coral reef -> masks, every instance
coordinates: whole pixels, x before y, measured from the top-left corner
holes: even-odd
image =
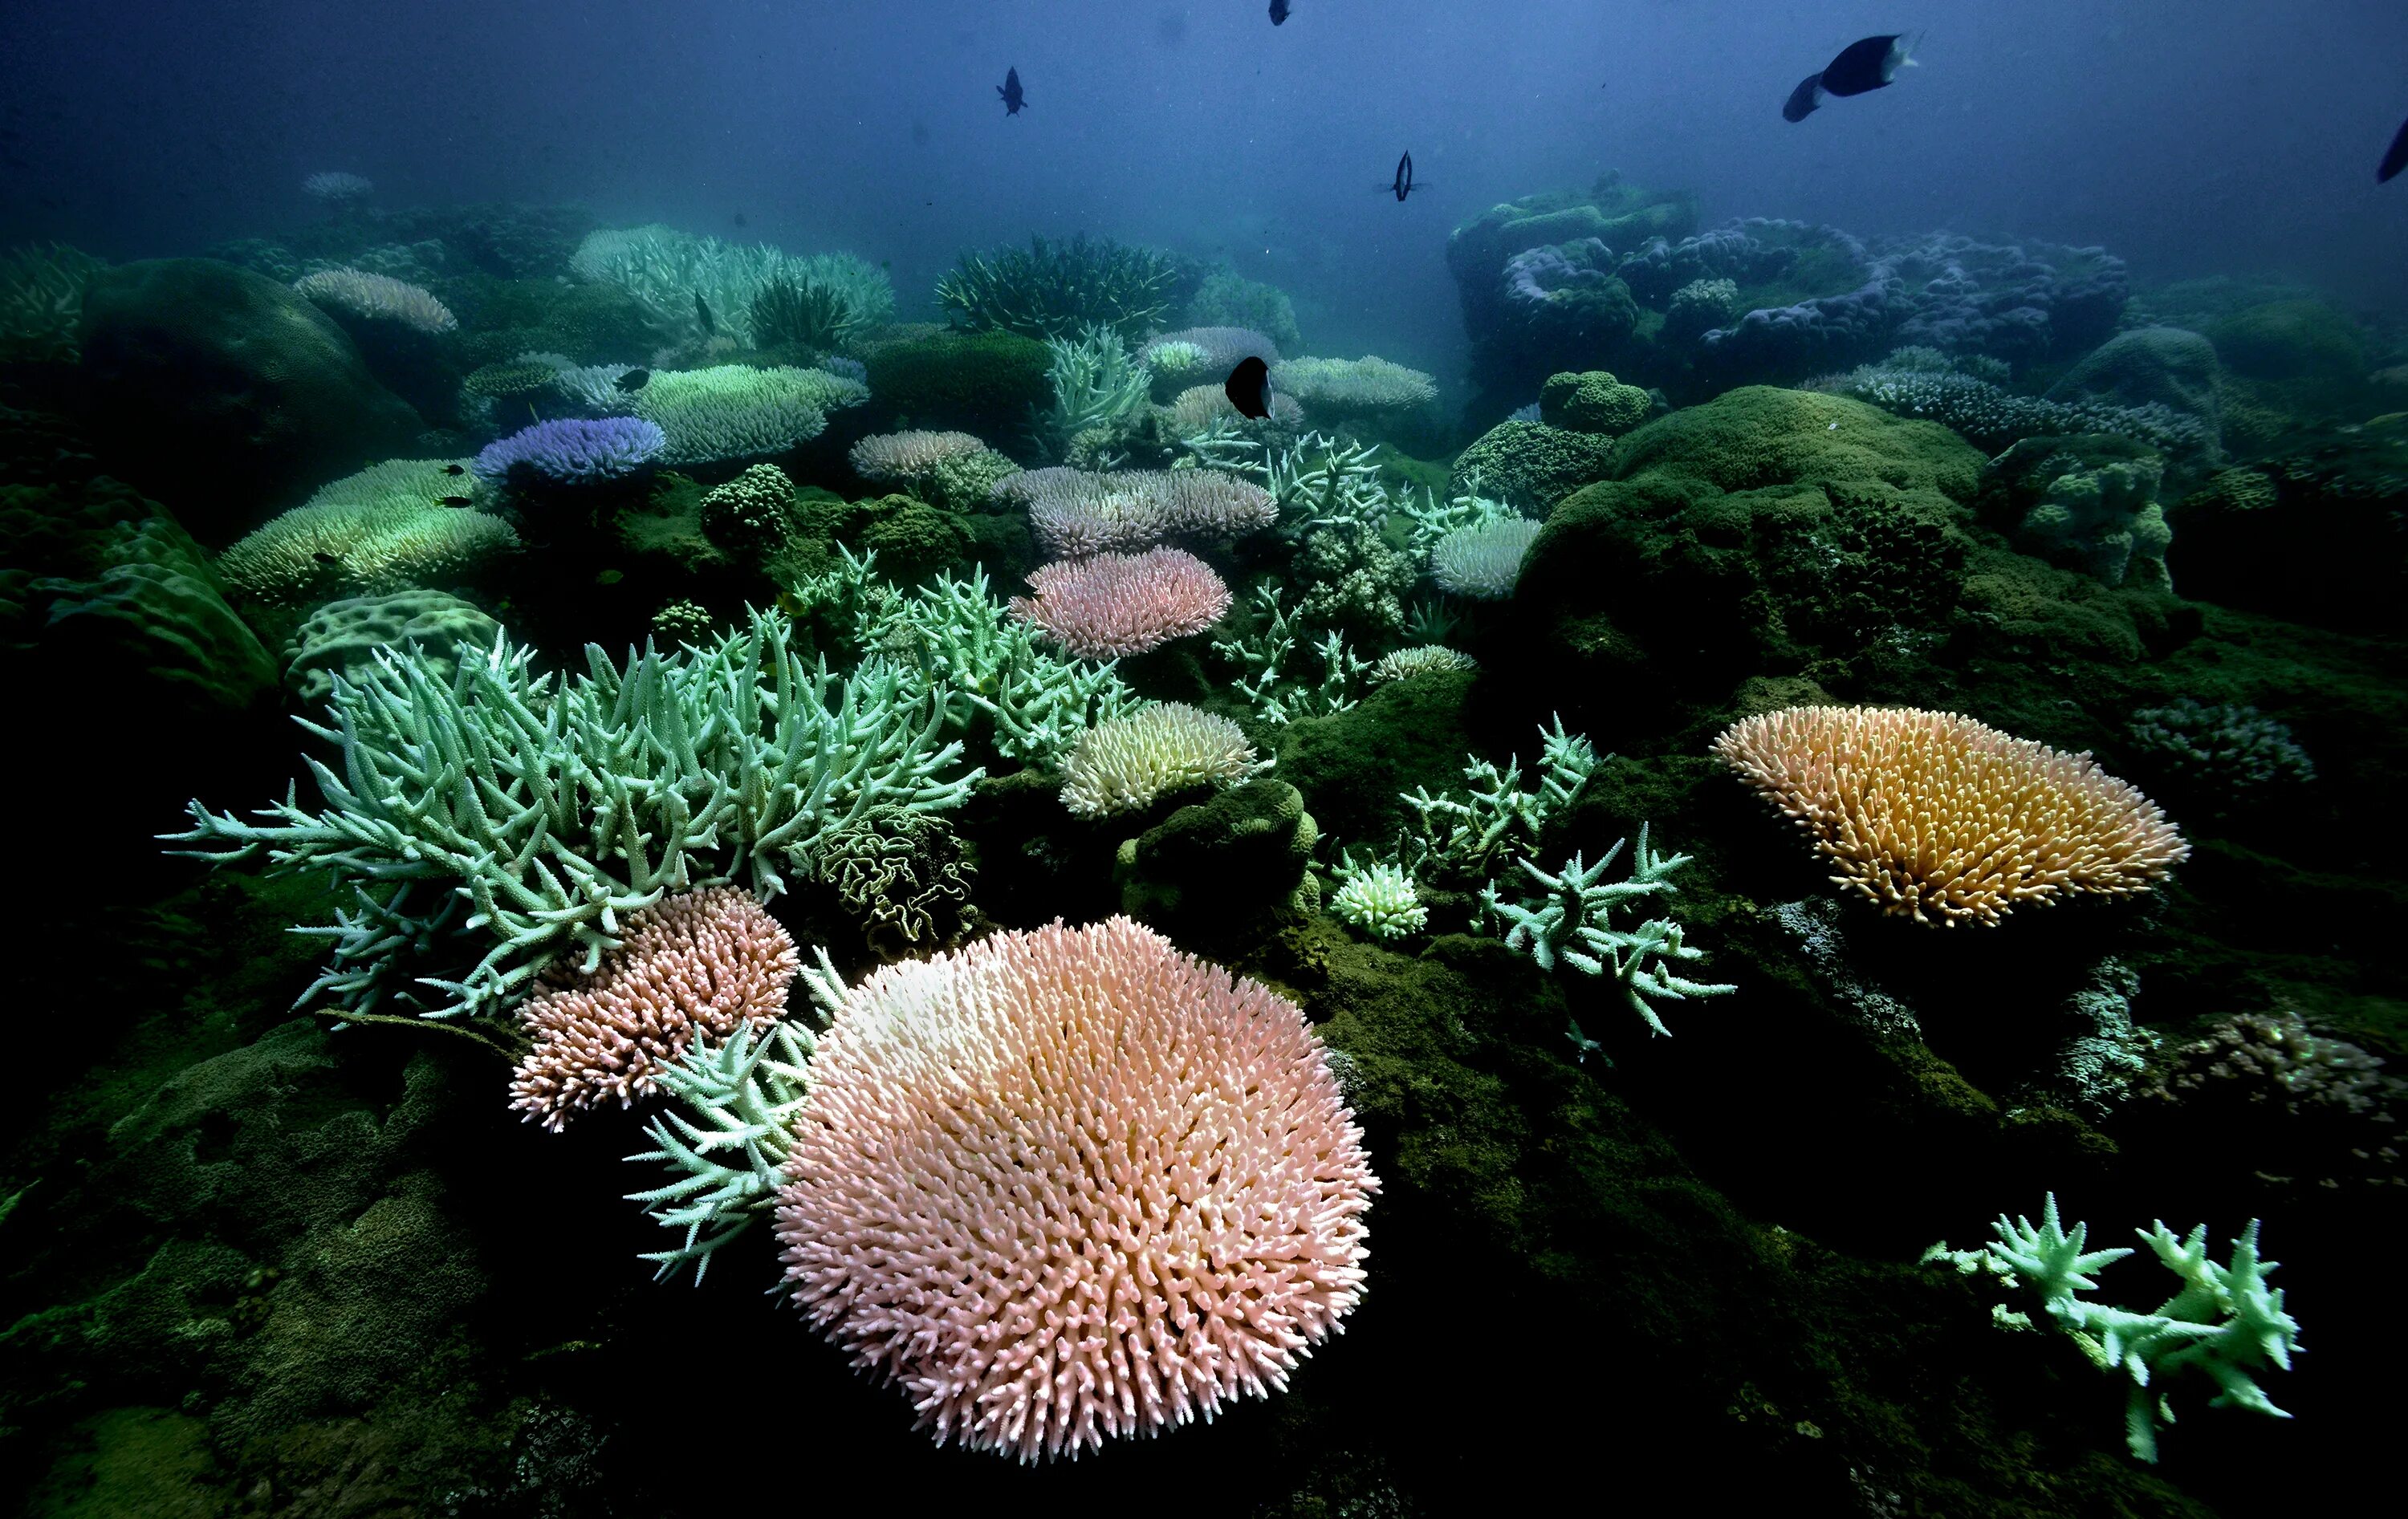
[[[294,699],[308,709],[326,700],[338,678],[357,683],[373,666],[378,651],[398,651],[404,646],[440,679],[454,679],[461,658],[483,658],[502,632],[499,624],[476,605],[443,592],[415,589],[332,601],[314,609],[286,643],[284,684]]]
[[[2164,557],[2173,536],[2157,496],[2164,470],[2161,459],[2113,437],[2043,438],[2021,440],[1994,461],[1999,483],[2025,505],[2014,533],[2022,546],[2041,555],[2083,569],[2109,586],[2130,584],[2171,589]]]
[[[1427,924],[1427,909],[1421,904],[1413,877],[1399,865],[1376,860],[1358,867],[1348,854],[1343,853],[1333,872],[1339,883],[1329,901],[1330,911],[1342,921],[1379,939],[1398,939],[1422,931]]]
[[[567,263],[580,279],[619,287],[641,302],[656,324],[681,335],[709,337],[710,328],[724,327],[736,339],[750,346],[767,346],[752,329],[755,300],[772,284],[824,291],[855,324],[872,324],[889,320],[895,308],[891,283],[882,270],[849,254],[827,254],[798,258],[767,244],[731,244],[654,224],[629,229],[606,229],[587,235]],[[770,315],[781,314],[774,296]]]
[[[1355,1305],[1363,1290],[1364,1214],[1380,1185],[1315,1039],[1293,1003],[1178,952],[1160,935],[1118,917],[1088,928],[1007,933],[933,959],[890,967],[831,996],[835,1023],[820,1042],[777,1211],[777,1230],[797,1305],[863,1369],[899,1382],[937,1440],[1034,1461],[1186,1423],[1246,1394],[1267,1397]],[[1144,1168],[1174,1183],[1140,1182],[1096,1146],[1107,1136],[1149,1156]],[[1068,1296],[1045,1284],[1066,1271],[1086,1285]],[[965,1188],[941,1179],[988,1177]]]
[[[2133,745],[2148,766],[2184,794],[2220,807],[2238,806],[2267,794],[2301,786],[2315,779],[2315,765],[2286,724],[2261,714],[2253,707],[2204,703],[2184,696],[2168,705],[2134,711],[2128,730]]]
[[[1262,768],[1241,730],[1233,723],[1182,703],[1161,703],[1101,721],[1082,734],[1063,764],[1062,803],[1075,817],[1089,818],[1144,810],[1163,796],[1197,787],[1223,789],[1238,784]]]
[[[1322,423],[1417,410],[1435,402],[1439,391],[1432,376],[1372,355],[1354,360],[1298,358],[1281,361],[1271,367],[1271,384],[1280,392],[1294,396],[1312,419]]]
[[[878,808],[828,834],[814,863],[818,878],[834,891],[840,908],[859,926],[867,942],[882,954],[897,958],[918,951],[938,948],[958,938],[968,921],[976,867],[951,824],[935,814]]]
[[[863,346],[867,382],[882,416],[892,425],[931,430],[958,429],[984,437],[1009,437],[1026,425],[1029,413],[1049,402],[1051,354],[1041,342],[1001,329],[960,334],[927,328]]]
[[[1448,594],[1476,600],[1497,600],[1510,596],[1519,577],[1522,563],[1540,530],[1540,523],[1527,518],[1511,517],[1487,521],[1449,532],[1431,550],[1430,569],[1432,580]]]
[[[405,281],[347,266],[307,274],[294,283],[295,290],[318,305],[364,321],[394,322],[421,334],[437,335],[456,331],[459,323],[452,311],[430,292]]]
[[[1551,428],[1619,437],[1648,418],[1654,402],[1644,390],[1620,382],[1610,371],[1597,370],[1580,373],[1565,372],[1550,376],[1541,389],[1540,420]]]
[[[1813,706],[1743,718],[1715,739],[1713,750],[1739,777],[1808,834],[1844,883],[1887,913],[1951,926],[1969,921],[1994,925],[2022,901],[2047,905],[2069,894],[2130,895],[2146,891],[2190,850],[2157,806],[2083,755],[2068,755],[1953,713]]]
[[[780,1019],[799,961],[793,940],[749,893],[731,887],[707,887],[669,896],[626,916],[618,946],[590,973],[545,978],[553,983],[518,1006],[518,1023],[533,1042],[513,1077],[510,1108],[557,1132],[577,1112],[615,1096],[623,1109],[653,1089],[653,1070],[679,1059],[696,1039],[724,1040],[743,1024],[766,1025]]]
[[[819,436],[827,426],[826,411],[866,400],[866,387],[821,370],[783,366],[760,370],[741,365],[719,365],[698,370],[655,372],[648,383],[630,397],[629,409],[666,436],[659,462],[674,466],[779,454]]]
[[[1268,360],[1281,351],[1296,352],[1304,347],[1289,295],[1273,285],[1248,279],[1224,265],[1205,273],[1182,317],[1189,328],[1221,326],[1255,330],[1280,348],[1260,355]]]
[[[274,604],[299,607],[337,596],[383,594],[471,576],[518,547],[518,534],[507,520],[475,509],[426,505],[400,496],[365,501],[330,501],[298,507],[279,516],[229,548],[218,560],[219,572],[242,594]]]
[[[1468,654],[1442,645],[1421,645],[1392,651],[1374,663],[1367,673],[1368,681],[1375,685],[1423,675],[1477,668],[1477,661]]]
[[[1458,481],[1468,481],[1478,492],[1498,497],[1517,507],[1545,512],[1565,495],[1591,481],[1608,478],[1613,466],[1612,440],[1593,434],[1570,432],[1537,422],[1509,420],[1490,429],[1457,456],[1453,473]]]
[[[627,417],[598,419],[561,419],[540,422],[488,445],[477,454],[473,466],[479,477],[491,481],[503,481],[522,466],[552,481],[573,483],[614,479],[632,474],[668,449],[668,438],[662,428],[647,419]]]
[[[205,542],[227,542],[254,523],[259,500],[292,497],[367,460],[398,452],[421,429],[412,408],[374,380],[342,329],[290,288],[229,265],[197,258],[123,264],[94,275],[85,288],[79,373],[93,398],[98,450],[113,468],[137,486],[173,493],[185,523]]]
[[[796,524],[797,494],[791,479],[775,464],[759,464],[749,466],[735,478],[711,488],[702,498],[697,511],[702,527],[716,543],[754,552],[774,549],[784,542]]]
[[[1169,301],[1176,270],[1166,254],[1108,239],[1091,239],[1082,234],[1064,243],[1032,236],[1027,251],[1009,247],[990,253],[967,253],[937,285],[937,300],[956,325],[969,331],[1000,330],[1038,339],[1069,337],[1094,324],[1111,328],[1124,341],[1139,341],[1160,322]]]
[[[1218,469],[1091,472],[1051,466],[1016,474],[997,481],[991,497],[999,507],[1025,509],[1036,540],[1049,552],[1068,557],[1152,547],[1167,537],[1185,535],[1240,536],[1273,524],[1279,510],[1269,492]]]
[[[1232,600],[1227,587],[1207,564],[1182,550],[1157,547],[1138,554],[1106,553],[1043,566],[1027,577],[1032,595],[1010,601],[1011,613],[1036,626],[1075,658],[1115,659],[1211,629],[1227,613]]]

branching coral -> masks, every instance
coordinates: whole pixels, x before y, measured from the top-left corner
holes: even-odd
[[[1045,338],[1052,361],[1047,375],[1054,400],[1044,422],[1056,439],[1066,439],[1087,428],[1111,425],[1137,412],[1147,404],[1153,374],[1142,363],[1133,363],[1120,336],[1109,326],[1089,325],[1073,334]]]
[[[780,273],[766,279],[748,303],[752,343],[760,349],[789,348],[819,352],[838,347],[863,326],[864,319],[854,311],[838,289],[806,279],[797,280]]]
[[[668,441],[662,428],[641,418],[616,417],[602,419],[557,419],[536,423],[486,446],[477,456],[473,466],[480,479],[500,482],[521,465],[555,482],[579,483],[620,478],[633,473],[665,451]]]
[[[1118,658],[1210,629],[1227,612],[1232,599],[1226,586],[1207,564],[1182,550],[1158,548],[1135,555],[1111,553],[1046,565],[1027,576],[1032,595],[1010,603],[1012,613],[1037,626],[1071,654],[1081,658]]]
[[[1641,824],[1630,875],[1619,882],[1601,880],[1627,840],[1617,840],[1593,867],[1577,854],[1555,874],[1546,872],[1526,857],[1516,862],[1542,894],[1537,898],[1507,897],[1492,880],[1481,893],[1483,922],[1504,924],[1507,946],[1527,950],[1541,969],[1554,970],[1559,961],[1590,975],[1611,979],[1654,1035],[1669,1037],[1654,1001],[1726,995],[1738,990],[1734,984],[1696,982],[1672,971],[1671,964],[1702,959],[1703,952],[1684,944],[1682,924],[1669,918],[1651,919],[1627,930],[1614,928],[1610,919],[1613,908],[1628,900],[1673,893],[1670,875],[1691,858],[1685,855],[1658,856],[1650,850],[1647,824]],[[1584,1055],[1592,1052],[1574,1026],[1572,1036]]]
[[[1368,667],[1334,629],[1314,643],[1304,642],[1300,609],[1285,607],[1279,584],[1267,580],[1257,584],[1252,599],[1260,622],[1249,630],[1213,640],[1213,651],[1245,671],[1232,681],[1234,688],[1254,704],[1260,720],[1277,727],[1301,718],[1335,715],[1357,705],[1354,693]],[[1319,658],[1320,669],[1317,679],[1299,679],[1294,674],[1299,647]]]
[[[2134,711],[2128,730],[2135,744],[2148,755],[2156,768],[2191,793],[2229,803],[2315,780],[2315,765],[2284,724],[2261,715],[2254,707],[2205,704],[2185,696],[2166,706]]]
[[[794,1144],[794,1121],[808,1090],[809,1062],[817,1046],[812,1032],[796,1020],[782,1019],[767,1025],[741,1023],[724,1043],[695,1039],[676,1061],[655,1066],[651,1078],[667,1100],[645,1128],[656,1149],[626,1157],[629,1162],[663,1162],[676,1173],[667,1184],[626,1196],[644,1205],[656,1223],[684,1235],[679,1245],[640,1257],[657,1264],[656,1281],[691,1265],[698,1286],[716,1250],[770,1213],[783,1178],[783,1164]],[[832,978],[822,951],[822,975]]]
[[[393,322],[418,332],[434,336],[457,330],[457,319],[442,302],[422,287],[384,276],[346,267],[308,274],[295,282],[294,289],[316,304],[362,319]]]
[[[1374,662],[1367,673],[1369,683],[1376,685],[1428,674],[1476,669],[1479,662],[1471,656],[1440,644],[1425,644],[1393,651]]]
[[[1810,835],[1839,873],[1833,879],[1894,914],[1952,926],[1971,921],[1994,925],[2019,902],[2049,903],[2077,892],[2121,896],[2142,893],[2189,854],[2188,847],[2158,807],[2083,754],[2065,754],[1951,712],[1806,706],[1745,718],[1718,736],[1713,750],[1752,788]]]
[[[397,591],[471,573],[519,546],[516,531],[501,518],[471,509],[448,508],[397,497],[359,502],[340,501],[304,506],[282,513],[226,550],[217,566],[229,583],[262,601],[302,606],[315,599]]]
[[[1028,250],[1006,249],[991,253],[967,253],[937,285],[937,299],[957,326],[969,330],[999,329],[1039,339],[1068,337],[1095,324],[1111,327],[1125,341],[1137,341],[1160,322],[1177,275],[1168,255],[1108,239],[1091,239],[1082,235],[1064,243],[1033,236]]]
[[[1552,730],[1543,727],[1537,789],[1524,791],[1517,754],[1501,769],[1484,758],[1469,758],[1464,773],[1469,785],[1461,795],[1450,793],[1433,796],[1423,787],[1401,797],[1419,818],[1417,858],[1440,862],[1472,880],[1487,876],[1508,853],[1526,856],[1537,844],[1545,823],[1578,799],[1599,761],[1586,737],[1567,733],[1557,716]]]
[[[782,366],[760,370],[741,365],[720,365],[698,370],[655,372],[649,382],[630,397],[630,410],[661,429],[667,441],[659,457],[663,464],[681,465],[780,453],[817,436],[826,427],[826,410],[867,399],[867,387],[820,370]]]
[[[1039,542],[1051,553],[1076,557],[1108,551],[1149,548],[1167,537],[1182,534],[1242,535],[1272,524],[1278,509],[1268,492],[1230,474],[1213,469],[1092,472],[1055,467],[1024,472],[1000,481],[992,494],[996,505],[1025,507]]]
[[[1981,1270],[2038,1294],[2046,1313],[2102,1371],[2127,1373],[2132,1380],[2127,1416],[2127,1439],[2133,1455],[2148,1463],[2157,1461],[2157,1425],[2175,1422],[2165,1380],[2186,1368],[2200,1371],[2220,1387],[2210,1407],[2238,1407],[2284,1419],[2291,1416],[2272,1403],[2254,1378],[2269,1369],[2289,1369],[2300,1326],[2284,1311],[2284,1293],[2267,1286],[2265,1277],[2278,1266],[2258,1256],[2259,1221],[2253,1219],[2233,1243],[2228,1266],[2209,1259],[2205,1224],[2179,1239],[2159,1221],[2137,1234],[2183,1286],[2150,1313],[2122,1310],[2079,1296],[2099,1289],[2090,1273],[2135,1253],[2129,1247],[2086,1253],[2086,1224],[2062,1228],[2054,1194],[2049,1194],[2041,1225],[2002,1215],[1991,1225],[1996,1239],[1978,1251],[1953,1251],[1936,1243],[1922,1259],[1949,1262],[1965,1274]],[[2031,1318],[2000,1304],[1994,1317],[2004,1328],[2031,1328]]]
[[[1398,865],[1376,860],[1359,867],[1344,852],[1333,872],[1340,884],[1330,899],[1330,910],[1343,921],[1382,939],[1394,939],[1422,931],[1426,925],[1427,909],[1420,903],[1417,887],[1411,873]]]
[[[1838,391],[1903,416],[1925,417],[1947,426],[1982,447],[1997,451],[2025,437],[2100,432],[2128,438],[2179,457],[2207,457],[2217,444],[2195,418],[2178,414],[2159,402],[2130,408],[2096,401],[2066,402],[2019,395],[1971,375],[1865,366],[1837,381]]]
[[[658,322],[674,331],[700,336],[705,309],[711,322],[745,344],[756,343],[752,313],[755,297],[772,281],[824,290],[860,325],[890,321],[894,308],[892,284],[882,270],[849,254],[826,254],[797,258],[767,244],[738,245],[690,236],[657,223],[630,229],[605,229],[588,235],[569,261],[572,270],[582,279],[619,286],[638,298]]]
[[[391,994],[421,998],[405,978],[432,967],[419,984],[446,997],[432,1016],[501,1011],[548,966],[570,956],[589,974],[620,941],[621,916],[672,893],[741,879],[765,900],[784,889],[782,870],[807,865],[827,833],[879,805],[938,811],[961,805],[979,772],[957,773],[961,744],[943,740],[944,704],[910,695],[894,666],[874,660],[848,678],[801,662],[782,617],[761,613],[706,650],[633,654],[622,669],[590,648],[587,673],[564,680],[532,674],[526,653],[505,639],[446,684],[413,659],[382,657],[361,682],[337,681],[326,723],[303,725],[342,752],[342,770],[308,761],[324,805],[306,810],[290,795],[248,822],[193,804],[187,853],[222,862],[265,855],[280,871],[324,870],[357,895],[358,910],[317,932],[336,941],[332,962],[308,995],[330,992],[344,1008],[363,1012]]]
[[[1447,593],[1475,600],[1499,600],[1512,595],[1524,560],[1540,531],[1540,523],[1517,516],[1491,520],[1454,530],[1439,540],[1431,551],[1430,569],[1433,580]]]
[[[1278,392],[1293,395],[1315,420],[1332,421],[1411,411],[1432,404],[1437,399],[1437,384],[1431,376],[1374,355],[1354,360],[1302,358],[1283,361],[1272,366],[1271,382]]]
[[[574,1113],[614,1096],[623,1109],[653,1089],[656,1068],[678,1059],[697,1038],[724,1039],[744,1024],[766,1025],[780,1019],[799,961],[792,939],[750,894],[732,887],[709,887],[672,896],[628,915],[621,942],[592,974],[547,977],[560,983],[527,999],[518,1010],[519,1025],[534,1040],[513,1080],[511,1107],[557,1132]]]
[[[1254,751],[1235,724],[1185,704],[1169,701],[1098,724],[1082,736],[1064,765],[1063,806],[1077,817],[1091,818],[1145,809],[1162,795],[1203,785],[1226,790],[1268,767],[1256,762]]]
[[[898,1381],[937,1440],[1037,1460],[1176,1426],[1246,1395],[1267,1397],[1355,1304],[1363,1290],[1363,1215],[1379,1184],[1317,1040],[1297,1009],[1264,987],[1195,960],[1127,918],[1002,934],[945,955],[885,967],[853,989],[827,988],[837,1014],[813,1060],[776,1220],[797,1304],[864,1369]]]

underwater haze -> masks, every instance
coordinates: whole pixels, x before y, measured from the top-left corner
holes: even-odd
[[[15,1099],[0,1111],[0,1512],[74,1516],[695,1516],[839,1504],[1398,1519],[1596,1507],[1996,1519],[2334,1512],[2377,1490],[2403,1340],[2386,1309],[2408,1209],[2408,7],[2371,0],[1778,5],[1725,0],[923,0],[904,5],[17,0],[0,32],[0,673],[19,715],[8,946]]]

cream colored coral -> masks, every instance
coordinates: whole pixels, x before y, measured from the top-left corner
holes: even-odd
[[[1234,722],[1184,704],[1166,701],[1097,724],[1083,733],[1065,764],[1061,801],[1073,815],[1087,818],[1141,810],[1164,795],[1197,786],[1230,787],[1260,769],[1254,748]]]
[[[2188,847],[2157,804],[2082,754],[2067,754],[1951,712],[1822,706],[1789,709],[1743,719],[1716,738],[1713,751],[1756,790],[1813,837],[1818,850],[1839,868],[1832,880],[1862,894],[1888,913],[1952,925],[1968,920],[1994,924],[2019,902],[2047,903],[2075,892],[2120,896],[2143,892],[2188,854]]]
[[[1379,1184],[1320,1043],[1296,1007],[1264,986],[1182,953],[1157,933],[1120,917],[1092,926],[1001,933],[935,959],[887,966],[837,998],[834,1025],[820,1040],[777,1208],[777,1230],[797,1305],[865,1370],[898,1383],[937,1440],[1038,1460],[1207,1418],[1241,1396],[1268,1397],[1363,1295],[1365,1213]]]

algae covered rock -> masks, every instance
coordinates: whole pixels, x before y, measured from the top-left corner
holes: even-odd
[[[1511,419],[1491,428],[1458,455],[1453,474],[1458,489],[1469,489],[1476,479],[1478,494],[1505,501],[1537,514],[1543,514],[1566,494],[1586,483],[1607,478],[1613,468],[1613,441],[1608,437]]]
[[[1224,953],[1265,938],[1281,916],[1312,905],[1306,867],[1319,833],[1297,789],[1282,781],[1259,778],[1184,808],[1120,848],[1121,910],[1187,944]]]
[[[1540,392],[1541,421],[1550,427],[1614,437],[1627,432],[1647,419],[1653,401],[1643,389],[1620,382],[1610,371],[1595,370],[1584,372],[1563,372],[1550,377]]]
[[[294,290],[237,266],[204,258],[128,263],[96,275],[85,292],[80,365],[96,447],[108,466],[141,487],[170,494],[199,538],[222,544],[257,519],[261,504],[297,497],[367,461],[400,454],[423,425],[416,412],[375,379],[342,329]]]
[[[1053,361],[1044,344],[1000,329],[971,333],[898,327],[883,338],[861,344],[875,408],[892,425],[928,430],[955,429],[991,437],[1010,437],[1025,425],[1031,408],[1043,408],[1052,397],[1047,376]]]
[[[2223,425],[2218,384],[2221,373],[2216,348],[2199,334],[2175,327],[2155,326],[2122,332],[2078,361],[2047,393],[2049,399],[2068,403],[2097,403],[2129,409],[2159,405],[2200,424],[2212,448]]]

